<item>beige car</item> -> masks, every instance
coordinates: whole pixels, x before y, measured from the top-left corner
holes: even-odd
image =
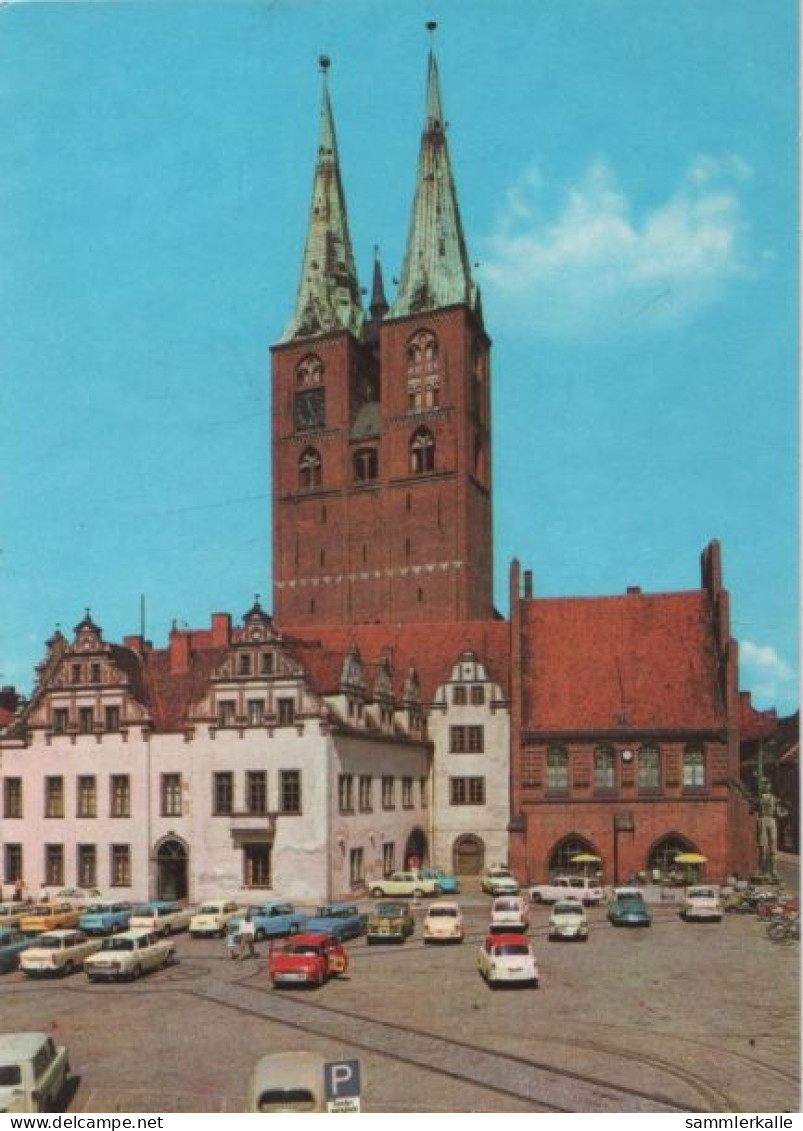
[[[53,976],[67,976],[83,966],[86,959],[101,947],[100,940],[88,937],[83,931],[72,929],[63,929],[46,932],[38,938],[35,944],[22,952],[20,958],[20,967],[23,973],[30,977]]]
[[[457,902],[442,902],[431,905],[424,920],[423,927],[423,937],[425,943],[443,942],[462,942],[465,934],[462,914]]]
[[[106,981],[135,980],[151,970],[168,966],[175,961],[175,945],[172,941],[161,938],[155,933],[145,929],[133,929],[104,939],[100,950],[85,962],[84,971],[89,981]]]
[[[191,937],[208,937],[213,936],[224,937],[228,923],[245,915],[246,909],[234,901],[226,899],[214,899],[205,902],[192,917],[189,924],[189,933]]]
[[[135,907],[129,923],[129,928],[139,928],[152,931],[157,934],[164,936],[187,929],[195,913],[194,908],[188,908],[175,901],[154,900],[147,904]]]
[[[698,885],[700,886],[689,887],[685,890],[680,910],[680,917],[687,921],[694,919],[713,921],[721,921],[723,914],[723,907],[719,889],[712,885]]]
[[[324,1113],[327,1109],[324,1088],[324,1058],[318,1054],[305,1051],[273,1053],[262,1057],[256,1064],[249,1080],[246,1107],[247,1112],[276,1113]]]
[[[0,1033],[0,1112],[39,1112],[53,1107],[59,1098],[70,1070],[68,1055],[65,1046],[56,1046],[49,1034],[38,1032]]]
[[[495,898],[492,905],[490,931],[513,931],[517,930],[526,931],[529,925],[527,903],[521,895],[503,895]]]

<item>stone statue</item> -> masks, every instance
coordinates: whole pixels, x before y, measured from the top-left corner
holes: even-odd
[[[757,829],[758,861],[760,875],[777,878],[776,860],[778,839],[777,834],[777,818],[787,816],[787,811],[771,791],[770,784],[766,779],[762,779],[759,786]]]

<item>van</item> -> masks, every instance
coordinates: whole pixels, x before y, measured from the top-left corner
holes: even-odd
[[[48,1110],[56,1103],[63,1089],[70,1069],[66,1047],[55,1045],[51,1037],[42,1032],[20,1032],[16,1033],[0,1033],[0,1112],[36,1112]]]
[[[322,1056],[308,1052],[286,1052],[263,1056],[254,1067],[249,1083],[246,1107],[247,1112],[278,1113],[324,1113],[327,1109],[324,1093],[324,1060]]]

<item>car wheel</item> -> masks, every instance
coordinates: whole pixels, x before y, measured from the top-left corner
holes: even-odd
[[[75,969],[74,964],[72,960],[68,960],[62,969],[62,976],[69,976],[73,974]]]
[[[141,978],[143,974],[143,970],[141,965],[137,964],[132,971],[132,981]]]
[[[534,891],[531,895],[531,902],[536,903],[534,904],[539,904],[543,903],[543,898],[541,894]]]
[[[381,898],[384,894],[383,889],[379,887],[374,887],[376,888],[371,889],[370,894],[373,898]]]
[[[419,888],[413,889],[413,894],[414,898],[422,898],[425,894],[423,890]]]

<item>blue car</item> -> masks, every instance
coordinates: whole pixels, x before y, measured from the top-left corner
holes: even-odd
[[[93,903],[84,910],[79,920],[78,927],[88,935],[109,935],[115,932],[128,929],[133,909],[129,902],[110,902]]]
[[[641,892],[633,889],[615,889],[608,908],[607,917],[613,926],[631,926],[650,927],[652,916],[645,903]]]
[[[257,939],[294,934],[305,929],[308,918],[306,914],[295,909],[294,904],[278,901],[270,901],[265,903],[249,907],[244,919],[254,922],[255,935]],[[227,930],[238,933],[243,919],[239,918],[229,922]]]
[[[432,867],[425,867],[419,870],[422,878],[435,880],[444,894],[457,894],[460,890],[460,884],[458,878],[452,874],[440,869]]]
[[[305,932],[324,932],[334,935],[340,940],[360,937],[367,932],[368,915],[359,911],[355,904],[345,903],[331,903],[317,908],[314,917],[308,919],[304,928]]]
[[[0,973],[6,973],[17,969],[19,965],[19,957],[21,952],[38,941],[36,937],[25,934],[16,927],[0,927]]]

